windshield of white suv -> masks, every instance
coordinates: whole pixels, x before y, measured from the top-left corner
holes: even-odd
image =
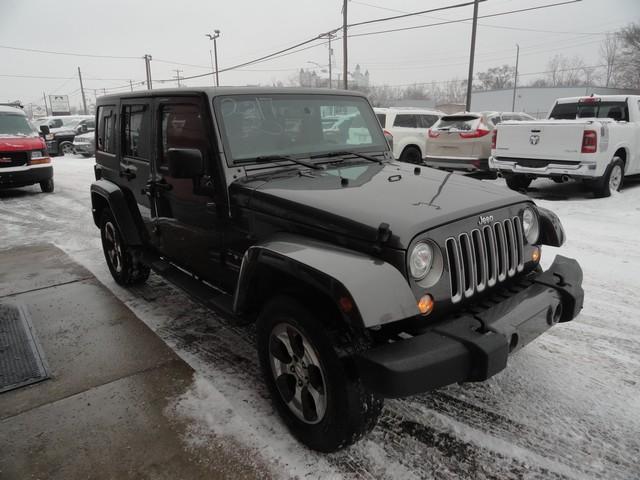
[[[36,136],[36,133],[27,119],[24,115],[8,113],[0,113],[0,136]]]
[[[364,98],[354,96],[287,94],[266,95],[236,95],[217,97],[214,101],[217,119],[220,124],[226,151],[234,162],[260,161],[258,157],[289,156],[307,158],[337,151],[354,151],[363,152],[384,151],[388,148],[379,123],[370,105]]]

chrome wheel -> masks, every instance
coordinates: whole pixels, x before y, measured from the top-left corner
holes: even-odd
[[[114,270],[118,273],[122,273],[122,248],[115,227],[111,221],[107,221],[104,225],[104,247],[108,258]]]
[[[325,375],[317,353],[306,337],[296,328],[289,324],[279,323],[272,329],[269,340],[269,357],[271,369],[278,390],[286,405],[297,418],[308,424],[316,424],[323,420],[327,407],[327,397]]]
[[[67,142],[60,144],[61,153],[64,155],[69,155],[74,153],[74,148],[72,144],[68,142]]]
[[[623,174],[622,169],[620,165],[614,165],[612,168],[609,179],[609,188],[611,192],[618,191],[620,187],[622,180]]]

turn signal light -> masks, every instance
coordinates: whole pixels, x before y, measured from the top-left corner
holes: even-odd
[[[420,298],[418,304],[418,308],[421,314],[426,316],[432,312],[434,307],[434,301],[431,295],[427,294]]]
[[[29,162],[30,165],[43,164],[49,163],[51,162],[50,157],[42,157],[38,158],[32,158]]]
[[[532,253],[532,254],[531,258],[533,262],[537,262],[540,260],[541,252],[539,248],[537,247],[535,247]]]

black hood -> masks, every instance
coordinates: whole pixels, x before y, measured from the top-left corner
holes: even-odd
[[[387,223],[393,234],[388,246],[405,249],[417,233],[466,217],[528,200],[526,196],[493,184],[425,167],[416,175],[414,166],[398,162],[381,164],[344,163],[338,168],[334,165],[325,170],[273,172],[245,178],[234,183],[231,189],[232,197],[252,210],[367,241],[375,241],[380,223]]]

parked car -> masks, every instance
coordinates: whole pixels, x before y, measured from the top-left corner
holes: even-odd
[[[440,111],[414,108],[374,108],[377,117],[390,143],[395,158],[407,163],[420,164],[426,152],[427,134],[428,129],[444,114]]]
[[[9,106],[0,106],[0,188],[17,187],[39,184],[43,192],[49,193],[54,191],[53,170],[44,140],[39,135],[27,118],[22,109]],[[45,126],[44,131],[49,131]]]
[[[357,92],[321,89],[249,88],[172,88],[99,97],[95,181],[91,186],[93,220],[100,230],[106,263],[115,281],[123,286],[145,282],[151,268],[238,323],[256,323],[258,358],[274,405],[293,434],[308,447],[328,453],[357,441],[375,425],[385,397],[404,397],[458,382],[485,380],[505,368],[511,354],[559,322],[572,320],[583,306],[582,275],[578,262],[559,255],[544,273],[539,265],[542,245],[562,246],[565,236],[558,218],[523,195],[493,184],[395,161],[367,98]],[[322,112],[333,108],[350,111],[356,133],[336,136],[322,129]]]
[[[55,116],[41,117],[33,122],[38,128],[42,125],[48,126],[50,133],[46,140],[48,150],[51,156],[71,154],[74,152],[73,141],[76,134],[88,131],[91,124],[95,129],[95,117],[86,115],[70,115],[66,116]]]
[[[74,137],[73,145],[75,154],[79,154],[86,158],[92,157],[95,153],[95,136],[94,132],[89,132],[87,133],[79,134]]]
[[[444,116],[428,131],[427,153],[425,157],[426,165],[442,169],[472,172],[489,172],[488,160],[491,154],[491,133],[500,122],[507,120],[519,121],[528,120],[533,120],[533,117],[525,113],[511,112],[463,112]]]
[[[518,123],[506,122],[495,131],[490,167],[504,176],[509,187],[513,189],[526,189],[535,178],[548,177],[559,183],[573,179],[582,181],[593,190],[596,196],[605,197],[622,187],[624,177],[640,173],[640,96],[626,95],[595,96],[558,99],[549,114],[548,119]]]

